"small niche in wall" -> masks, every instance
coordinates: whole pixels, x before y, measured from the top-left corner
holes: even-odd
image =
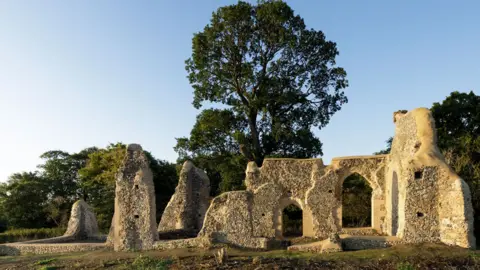
[[[135,185],[135,189],[139,189],[139,186],[137,185]]]
[[[137,219],[139,218],[139,215],[134,215],[134,218]]]
[[[264,212],[263,214],[262,212],[262,216],[265,216]]]
[[[421,218],[422,216],[423,218],[424,214],[420,212],[417,212],[417,217]]]
[[[423,173],[423,171],[421,170],[417,171],[416,172],[415,170],[414,175],[415,180],[419,180],[422,179]]]
[[[334,191],[332,190],[328,190],[328,193],[332,193]]]

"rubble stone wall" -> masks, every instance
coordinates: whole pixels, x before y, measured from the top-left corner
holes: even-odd
[[[186,161],[183,166],[180,175],[179,181],[174,194],[167,205],[165,209],[158,227],[158,231],[161,232],[180,230],[192,231],[196,233],[202,228],[206,212],[209,206],[210,183],[208,178],[204,171],[195,167],[191,161]]]
[[[132,144],[127,146],[127,151],[125,159],[117,175],[116,183],[115,204],[115,211],[112,224],[110,239],[108,242],[113,242],[115,251],[128,250],[147,250],[153,248],[154,241],[158,240],[158,235],[156,223],[156,216],[155,194],[152,171],[149,166],[149,162],[144,153],[140,145]]]
[[[395,112],[394,119],[396,126],[395,134],[389,159],[386,188],[387,202],[387,230],[390,235],[396,235],[406,242],[439,242],[469,248],[475,247],[475,239],[473,233],[473,212],[470,192],[466,184],[446,163],[436,144],[437,140],[434,121],[430,111],[425,108],[418,108],[407,113],[403,112]]]

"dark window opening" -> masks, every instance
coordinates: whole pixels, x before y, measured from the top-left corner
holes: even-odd
[[[422,179],[422,173],[423,175],[422,171],[415,171],[414,176],[416,180],[421,179]]]
[[[283,226],[283,236],[288,237],[299,237],[303,235],[303,227],[302,220],[303,214],[302,210],[298,207],[292,204],[284,208],[282,216]]]
[[[139,189],[139,186],[137,185],[135,185],[135,189]]]
[[[139,215],[134,215],[134,218],[138,219],[139,217]]]
[[[332,193],[333,191],[332,190],[328,190],[328,193]]]
[[[419,212],[417,212],[417,217],[422,217],[425,215],[423,213]]]
[[[346,178],[343,182],[342,191],[342,227],[348,228],[371,227],[371,202],[372,190],[365,178],[358,174],[354,173]]]

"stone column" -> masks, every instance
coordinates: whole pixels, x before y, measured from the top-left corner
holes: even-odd
[[[127,152],[124,161],[117,174],[116,178],[115,211],[113,223],[113,242],[115,251],[136,250],[145,250],[152,249],[155,241],[158,240],[158,234],[156,226],[156,216],[155,193],[153,181],[153,176],[147,159],[140,145],[136,144],[130,144],[127,148]]]

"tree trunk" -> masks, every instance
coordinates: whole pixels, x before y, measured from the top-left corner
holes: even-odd
[[[256,120],[257,116],[257,112],[255,111],[250,111],[248,118],[249,126],[250,128],[253,141],[253,152],[255,157],[255,161],[257,165],[257,166],[261,166],[263,162],[263,156],[262,151],[259,140],[259,136],[257,128],[257,124]]]

